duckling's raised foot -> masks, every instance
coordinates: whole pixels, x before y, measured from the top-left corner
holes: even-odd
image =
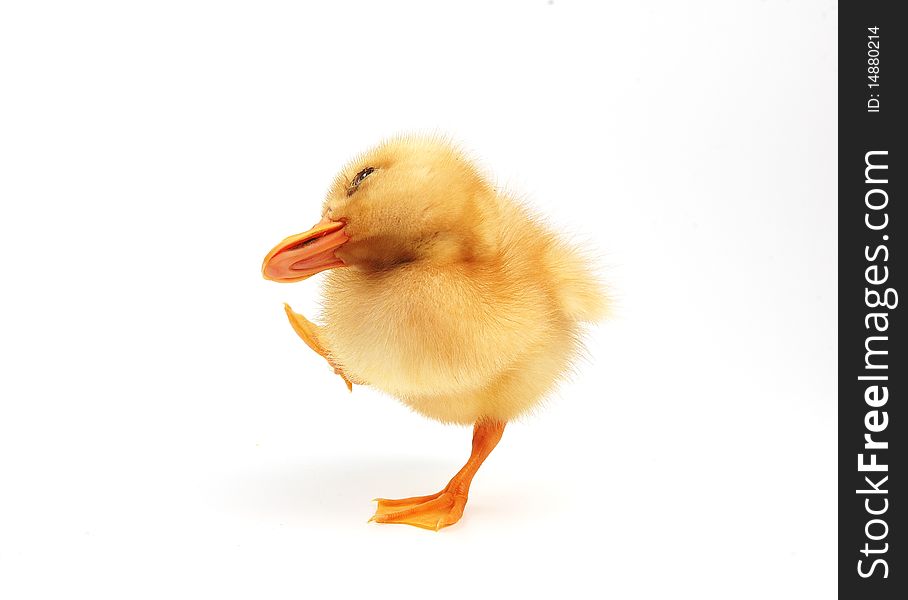
[[[395,500],[377,499],[378,505],[376,512],[370,520],[379,523],[396,523],[405,524],[436,531],[442,528],[453,524],[460,520],[468,497],[464,494],[459,495],[448,491],[443,491],[433,495]]]
[[[329,357],[328,353],[323,347],[318,338],[318,327],[303,316],[293,311],[291,307],[285,303],[284,306],[288,319],[292,327],[299,337],[314,351],[325,359],[333,369],[335,373],[343,379],[349,391],[352,391],[352,383],[343,372],[332,361]]]
[[[473,478],[481,465],[498,443],[503,433],[505,423],[500,421],[481,420],[474,425],[474,431],[471,456],[462,469],[455,475],[444,489],[436,494],[399,499],[376,499],[378,506],[370,522],[406,524],[435,531],[458,522],[462,516],[468,497],[469,488]]]

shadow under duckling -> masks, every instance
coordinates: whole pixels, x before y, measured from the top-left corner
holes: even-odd
[[[336,178],[324,203],[321,222],[308,231],[285,239],[267,254],[262,269],[265,279],[292,283],[329,269],[324,294],[323,326],[318,327],[285,305],[290,324],[307,345],[328,361],[347,384],[369,385],[394,396],[419,413],[442,422],[474,425],[471,457],[443,490],[431,495],[401,499],[380,499],[373,520],[380,523],[402,523],[435,530],[456,523],[462,516],[473,476],[501,438],[507,422],[535,408],[570,369],[580,349],[583,322],[594,322],[605,316],[606,298],[583,253],[560,238],[513,199],[497,191],[468,158],[449,142],[435,137],[398,137],[384,142],[351,162]]]

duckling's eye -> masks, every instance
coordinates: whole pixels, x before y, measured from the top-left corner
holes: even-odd
[[[367,167],[360,171],[353,179],[348,186],[346,191],[346,195],[349,196],[353,194],[356,190],[362,181],[375,171],[375,168],[371,167]]]

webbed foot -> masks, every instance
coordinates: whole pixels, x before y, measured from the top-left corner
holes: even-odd
[[[369,520],[381,523],[393,523],[406,524],[435,531],[455,523],[462,517],[467,498],[466,493],[457,493],[444,490],[436,494],[402,499],[376,499],[378,505],[375,515]]]

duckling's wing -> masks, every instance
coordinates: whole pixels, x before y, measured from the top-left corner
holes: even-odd
[[[352,383],[342,371],[331,360],[328,353],[320,343],[318,334],[319,328],[302,315],[294,312],[288,304],[284,304],[285,311],[292,327],[299,337],[315,352],[325,358],[339,376],[343,379],[349,391],[352,391]]]

